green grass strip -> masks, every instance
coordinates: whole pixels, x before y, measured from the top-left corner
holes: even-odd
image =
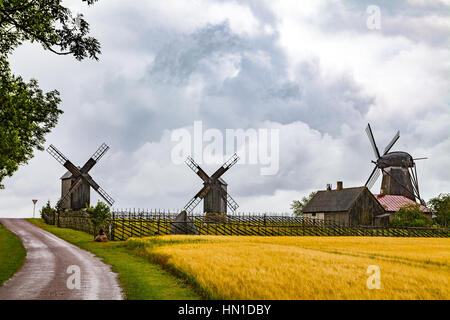
[[[0,223],[0,286],[17,272],[23,264],[25,259],[26,253],[25,249],[21,241],[17,236],[7,229]]]

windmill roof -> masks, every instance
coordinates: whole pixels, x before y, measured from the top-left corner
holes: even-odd
[[[72,177],[72,173],[69,171],[68,171],[59,179],[63,180],[68,179]]]
[[[328,190],[318,191],[315,196],[311,199],[302,211],[305,213],[346,211],[350,209],[351,205],[366,188],[364,187],[358,187],[354,188],[347,188],[340,190]]]
[[[68,179],[72,177],[72,173],[69,171],[68,171],[59,179],[63,180]],[[78,169],[82,169],[78,166],[77,167]]]
[[[377,194],[379,195],[375,195],[380,204],[384,206],[386,211],[391,212],[395,212],[399,210],[403,206],[410,204],[417,204],[416,202],[404,196],[400,195],[381,195]],[[424,212],[428,213],[431,212],[428,208],[422,205],[420,205],[420,209]]]

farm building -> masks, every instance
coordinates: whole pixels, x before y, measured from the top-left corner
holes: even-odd
[[[371,192],[366,187],[344,188],[342,182],[338,182],[338,186],[336,190],[331,190],[331,188],[327,190],[318,191],[314,197],[310,200],[303,210],[304,217],[322,219],[326,221],[341,225],[347,225],[354,226],[387,225],[389,221],[389,216],[385,211],[383,207]]]
[[[380,204],[384,207],[385,211],[390,215],[391,220],[394,216],[395,212],[397,212],[402,207],[406,205],[413,204],[418,204],[412,200],[405,196],[397,195],[383,195],[379,194],[375,196]],[[425,205],[420,205],[420,208],[423,213],[427,215],[431,218],[431,214],[432,214],[431,210],[424,206]]]

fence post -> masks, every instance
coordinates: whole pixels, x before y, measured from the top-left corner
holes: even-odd
[[[160,235],[160,222],[161,218],[160,214],[158,214],[157,223],[157,234]]]
[[[115,228],[115,213],[113,210],[112,214],[111,229],[111,240],[113,241],[115,240],[115,236],[114,232]]]

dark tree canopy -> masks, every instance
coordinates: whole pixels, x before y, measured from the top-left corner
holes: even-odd
[[[12,75],[8,61],[9,55],[25,41],[40,43],[44,49],[59,55],[73,55],[78,61],[88,57],[97,60],[100,53],[100,45],[97,39],[88,36],[89,32],[89,24],[84,20],[82,15],[73,16],[69,9],[63,6],[60,0],[0,0],[0,188],[5,177],[10,176],[18,169],[19,165],[27,163],[33,156],[33,150],[44,150],[45,136],[56,126],[59,115],[63,113],[58,107],[60,103],[59,92],[55,90],[45,93],[39,88],[37,81],[33,79],[26,83],[20,76]],[[98,0],[81,0],[91,5]]]
[[[73,16],[68,8],[61,5],[62,0],[0,0],[0,46],[2,54],[8,54],[25,41],[38,42],[47,50],[49,50],[59,55],[74,55],[76,59],[81,60],[86,57],[97,59],[100,52],[100,45],[97,39],[88,36],[89,30],[89,25],[84,19],[82,15]],[[82,0],[90,5],[98,0]]]

